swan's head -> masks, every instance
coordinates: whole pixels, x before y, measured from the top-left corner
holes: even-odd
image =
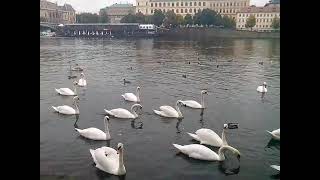
[[[119,152],[123,150],[123,144],[122,143],[118,143],[117,148],[117,154],[119,154]]]
[[[223,128],[226,129],[228,128],[228,125],[226,124],[225,123]]]
[[[84,73],[81,73],[80,76],[84,76]]]
[[[77,96],[76,95],[73,99],[73,100],[77,101],[75,100],[79,100],[81,99]]]
[[[107,121],[105,120],[109,121],[110,120],[109,116],[105,116],[104,120]]]
[[[208,94],[208,91],[206,90],[202,90],[201,93],[204,94]]]
[[[176,103],[176,105],[181,104],[179,105],[184,105],[182,101],[183,100],[178,100]]]
[[[76,81],[74,81],[73,84],[76,85],[79,83]]]
[[[141,109],[142,109],[142,105],[138,104],[135,104],[132,106],[136,107],[136,106],[140,108]]]
[[[265,82],[263,82],[263,86],[267,87],[267,83]]]
[[[138,85],[137,90],[140,90],[140,87]]]

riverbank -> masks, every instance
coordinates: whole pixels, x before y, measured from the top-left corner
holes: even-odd
[[[205,28],[179,28],[177,29],[173,29],[169,31],[164,32],[160,32],[160,36],[163,37],[173,39],[195,40],[203,39],[218,38],[242,38],[263,39],[279,39],[280,37],[280,32],[258,32],[244,31],[240,31],[228,29]]]

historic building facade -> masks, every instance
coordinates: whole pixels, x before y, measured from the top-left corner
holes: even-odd
[[[140,12],[146,15],[152,15],[156,9],[163,11],[161,12],[166,12],[172,10],[177,14],[184,16],[187,14],[193,15],[201,10],[208,8],[213,10],[219,13],[224,16],[226,15],[235,19],[236,17],[236,13],[242,8],[250,6],[250,0],[136,0],[136,13]]]
[[[63,6],[59,6],[55,3],[50,2],[45,0],[40,0],[40,22],[56,23],[65,24],[72,24],[76,22],[76,16],[75,11],[72,7],[72,6],[68,4],[64,4]]]
[[[245,27],[247,20],[250,16],[250,15],[254,16],[256,20],[256,24],[252,29],[252,30],[257,31],[266,31],[273,30],[272,26],[272,22],[275,17],[279,18],[280,21],[280,4],[276,3],[269,3],[262,7],[257,7],[253,6],[241,9],[237,14],[236,23],[236,28],[239,30],[248,30],[250,29]]]
[[[120,21],[122,18],[130,13],[133,14],[135,14],[135,6],[132,5],[134,4],[117,4],[117,3],[102,9],[101,8],[99,14],[106,13],[110,21],[110,23],[120,23]]]

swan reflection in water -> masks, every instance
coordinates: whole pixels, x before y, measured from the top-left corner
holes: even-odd
[[[182,121],[181,117],[179,120],[178,118],[176,125],[177,133],[181,133],[181,131],[179,127],[179,126]],[[182,129],[184,129],[183,127]]]
[[[95,172],[99,180],[104,180],[112,178],[112,179],[117,178],[119,179],[117,180],[124,180],[126,179],[126,175],[118,176],[114,176],[116,175],[109,174],[96,168],[95,167]]]
[[[274,139],[270,139],[268,143],[265,148],[270,148],[271,149],[276,148],[276,149],[280,150],[280,141]]]
[[[231,152],[230,154],[226,152],[225,155],[227,160],[220,162],[219,166],[219,170],[225,174],[226,175],[231,175],[238,174],[240,171],[240,159],[236,158]]]
[[[74,126],[75,128],[79,128],[78,127],[77,123],[79,119],[79,114],[76,114],[75,117],[76,117],[76,121],[75,121]]]
[[[134,118],[131,122],[131,127],[134,129],[143,129],[143,122],[135,122],[135,120]]]

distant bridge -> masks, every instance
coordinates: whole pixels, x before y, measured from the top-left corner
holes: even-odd
[[[48,28],[54,31],[57,31],[57,29],[59,26],[59,24],[57,23],[52,23],[44,22],[40,22],[40,28],[43,27],[44,28]]]

